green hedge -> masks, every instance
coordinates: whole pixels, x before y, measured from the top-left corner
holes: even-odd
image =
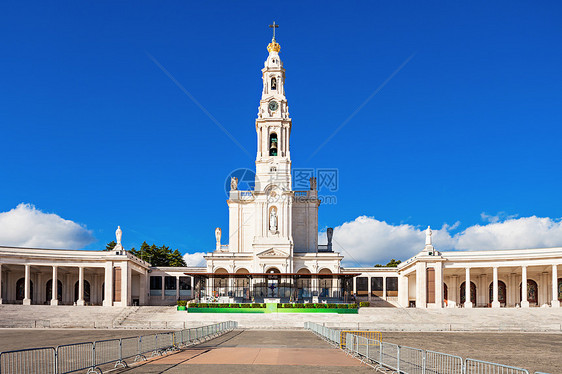
[[[359,307],[368,307],[370,306],[370,302],[360,302],[359,305]]]
[[[190,308],[267,308],[265,303],[216,303],[188,303],[185,301],[178,301],[178,306],[187,306]],[[296,308],[319,309],[327,308],[330,309],[357,309],[357,304],[339,304],[331,303],[327,304],[323,303],[279,303],[276,308]],[[359,307],[369,306],[369,302],[360,302]]]
[[[320,309],[324,308],[333,309],[356,309],[358,305],[354,304],[339,304],[331,303],[327,304],[323,303],[305,303],[307,304],[299,303],[286,303],[282,304],[280,303],[276,306],[281,309],[286,308],[309,308]]]

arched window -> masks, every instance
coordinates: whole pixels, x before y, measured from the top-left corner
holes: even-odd
[[[214,285],[214,295],[212,295],[216,297],[223,296],[228,296],[229,280],[229,275],[227,270],[223,268],[220,268],[215,271],[215,275],[213,283]]]
[[[16,300],[23,300],[25,297],[25,278],[20,278],[16,283]],[[30,279],[30,299],[33,299],[33,283]]]
[[[470,295],[473,306],[476,306],[476,286],[471,280],[470,285],[470,289],[471,295]],[[465,286],[465,282],[463,282],[460,287],[460,301],[463,305],[466,300]]]
[[[527,301],[531,304],[539,305],[538,304],[538,287],[537,283],[533,280],[528,278],[527,283]],[[520,300],[522,300],[522,284],[520,284]]]
[[[277,134],[275,133],[271,133],[270,136],[270,143],[269,141],[270,146],[269,155],[272,156],[277,156],[278,154],[278,141]]]
[[[506,286],[504,282],[500,280],[498,282],[498,300],[501,304],[505,304],[506,302]],[[490,305],[494,300],[493,299],[493,281],[489,286],[489,301]]]
[[[84,300],[85,304],[90,302],[90,284],[88,281],[84,280]],[[74,301],[78,301],[79,297],[79,283],[77,280],[75,284]]]
[[[274,77],[272,78],[271,79],[271,88],[272,90],[276,90],[277,82],[275,77]]]
[[[48,303],[52,298],[52,279],[49,279],[46,284],[46,291],[45,298]],[[60,304],[61,302],[62,304],[62,284],[61,280],[57,280],[57,298]]]

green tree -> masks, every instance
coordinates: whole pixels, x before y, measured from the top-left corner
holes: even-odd
[[[148,245],[145,240],[141,245],[139,250],[137,250],[133,247],[129,252],[142,260],[149,262],[152,266],[175,267],[187,266],[183,257],[178,249],[172,250],[166,245],[158,246],[154,245],[156,244]],[[111,241],[106,246],[105,251],[110,251],[114,249],[116,245],[115,241]]]
[[[374,267],[397,267],[401,262],[400,260],[392,259],[386,265],[378,264],[374,265]]]
[[[118,244],[114,241],[112,241],[107,244],[105,249],[103,250],[106,251],[112,251],[115,247]]]
[[[130,252],[139,258],[150,263],[153,266],[165,266],[174,267],[187,266],[179,250],[172,250],[167,246],[164,245],[160,246],[156,246],[155,244],[149,245],[145,242],[143,242],[139,250],[132,248]]]

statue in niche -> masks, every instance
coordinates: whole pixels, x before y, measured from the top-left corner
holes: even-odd
[[[217,227],[215,230],[216,244],[218,249],[219,247],[220,249],[221,240],[221,236],[222,232],[221,228]]]
[[[270,216],[269,228],[271,232],[276,233],[277,231],[278,225],[278,221],[277,212],[275,207],[274,207],[271,209]]]
[[[429,225],[428,228],[426,230],[426,240],[425,245],[427,246],[431,246],[432,244],[432,231]]]
[[[276,90],[276,79],[274,76],[271,80],[271,88],[272,90]]]
[[[310,179],[309,177],[310,186],[310,190],[316,190],[317,186],[317,182],[316,177],[311,177]]]
[[[236,177],[231,177],[231,190],[233,191],[237,190],[238,178]]]
[[[119,225],[115,233],[116,235],[117,246],[121,246],[122,233],[122,229],[121,231],[120,227]]]

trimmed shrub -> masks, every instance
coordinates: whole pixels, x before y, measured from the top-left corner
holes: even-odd
[[[303,304],[305,305],[305,308],[315,308],[316,306],[316,304],[312,303]]]
[[[261,308],[261,304],[259,303],[253,303],[255,304],[251,304],[252,306],[250,307],[255,308]]]
[[[315,303],[315,308],[316,308],[320,309],[328,307],[325,305],[327,304],[321,303],[317,303],[316,305]]]
[[[185,300],[178,300],[177,303],[178,306],[187,306],[187,301]]]
[[[368,307],[370,306],[370,302],[360,302],[359,305],[359,307]]]
[[[357,304],[348,304],[347,308],[350,309],[357,309]]]
[[[234,304],[230,304],[229,307],[232,308],[240,308],[240,304],[236,303],[232,303]]]
[[[244,303],[246,304],[240,304],[240,307],[243,308],[251,308],[252,306],[252,304]]]
[[[327,303],[329,304],[326,304],[326,307],[330,309],[336,309],[338,308],[338,304],[331,303]]]

